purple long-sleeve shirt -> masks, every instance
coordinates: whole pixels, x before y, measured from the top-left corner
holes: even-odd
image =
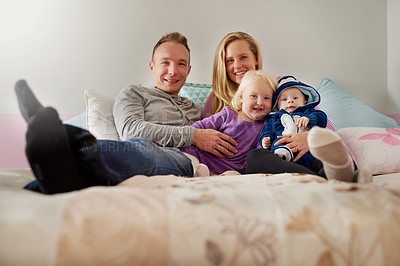
[[[203,119],[203,120],[195,122],[192,126],[200,129],[213,129],[228,135],[234,139],[239,145],[235,147],[238,151],[234,156],[222,158],[217,157],[205,151],[193,146],[182,148],[181,151],[188,153],[198,158],[200,162],[207,165],[212,172],[219,174],[229,170],[235,170],[241,173],[245,173],[246,169],[246,156],[249,151],[255,148],[260,148],[258,141],[259,138],[266,121],[249,122],[239,119],[236,112],[229,107],[225,107],[222,111],[209,117]]]

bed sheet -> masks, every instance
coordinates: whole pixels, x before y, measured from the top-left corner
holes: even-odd
[[[328,181],[316,176],[293,174],[263,175],[220,176],[197,178],[188,178],[172,176],[135,176],[114,187],[94,187],[75,192],[52,195],[44,195],[20,189],[24,183],[33,179],[30,170],[1,170],[0,179],[0,265],[259,265],[399,265],[400,259],[400,174],[379,176],[374,179],[374,183],[362,185]]]

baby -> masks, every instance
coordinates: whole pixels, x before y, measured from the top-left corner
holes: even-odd
[[[279,79],[278,88],[273,98],[272,107],[272,113],[268,116],[269,120],[263,130],[260,140],[260,144],[263,148],[267,149],[271,147],[271,151],[285,160],[289,161],[293,161],[294,156],[291,150],[283,144],[277,146],[273,145],[279,138],[279,136],[296,133],[300,133],[310,129],[315,126],[326,127],[327,123],[327,116],[323,111],[314,109],[320,102],[320,94],[312,87],[299,81],[294,76],[284,76]],[[296,162],[306,167],[310,168],[315,159],[309,151]]]

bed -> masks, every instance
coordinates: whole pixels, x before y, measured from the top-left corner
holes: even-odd
[[[272,175],[265,174],[235,175],[228,173],[217,176],[192,178],[173,176],[134,176],[115,187],[93,187],[78,191],[53,195],[44,195],[21,189],[33,176],[30,169],[0,169],[0,265],[281,265],[400,265],[400,125],[393,118],[376,112],[329,79],[322,79],[318,89],[322,99],[320,107],[328,114],[359,166],[369,167],[373,175],[373,183],[361,184],[327,181],[317,176],[288,173]],[[98,138],[118,139],[110,112],[114,97],[102,95],[93,90],[87,90],[85,94],[86,112],[65,123],[86,127]],[[208,84],[187,84],[180,93],[203,105],[212,89]]]

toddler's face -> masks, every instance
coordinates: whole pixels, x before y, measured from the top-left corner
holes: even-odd
[[[293,112],[297,107],[302,106],[306,104],[306,100],[304,95],[298,88],[292,87],[294,88],[289,88],[284,90],[279,96],[278,101],[278,108],[279,110],[283,109],[287,111],[289,113]]]
[[[245,88],[243,93],[240,99],[242,103],[242,109],[238,117],[246,121],[252,122],[264,119],[267,116],[271,109],[273,93],[273,90],[268,82],[264,80],[259,78],[252,82]]]

